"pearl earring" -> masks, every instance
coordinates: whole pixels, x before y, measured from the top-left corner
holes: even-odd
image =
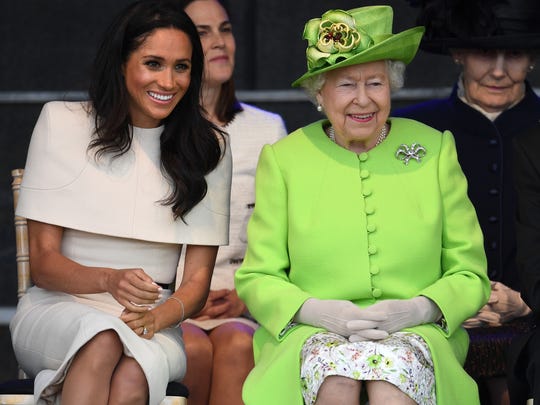
[[[535,67],[535,65],[530,65],[528,69],[529,72],[533,71]]]
[[[323,108],[321,104],[318,104],[316,108],[318,112],[322,112],[323,110]]]
[[[459,65],[461,64],[461,60],[457,58],[455,58],[454,61],[455,64]]]

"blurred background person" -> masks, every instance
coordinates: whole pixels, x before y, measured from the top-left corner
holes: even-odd
[[[529,133],[516,139],[514,153],[514,174],[516,190],[517,212],[516,230],[518,271],[523,284],[521,292],[521,296],[531,309],[534,315],[535,325],[533,330],[512,342],[509,370],[509,387],[511,404],[524,404],[529,398],[533,398],[534,403],[540,403],[540,332],[537,326],[540,320],[540,158],[540,123],[537,123]]]
[[[242,385],[253,364],[252,336],[257,325],[250,317],[245,305],[238,296],[234,287],[234,273],[242,262],[246,247],[246,226],[254,205],[254,179],[258,156],[263,145],[274,142],[286,135],[285,124],[280,116],[240,102],[236,98],[233,76],[235,61],[235,41],[232,24],[223,3],[218,0],[181,0],[180,3],[197,27],[205,55],[205,70],[202,89],[202,104],[208,118],[227,133],[233,158],[233,172],[231,190],[230,244],[219,249],[209,295],[204,309],[182,324],[188,360],[188,371],[183,381],[190,390],[189,402],[193,405],[231,405],[242,404],[241,393]]]
[[[421,6],[417,22],[427,28],[420,47],[423,51],[449,55],[460,70],[458,78],[448,99],[432,100],[393,111],[393,115],[415,119],[440,130],[450,130],[455,137],[459,161],[468,180],[468,193],[476,209],[484,236],[484,244],[488,262],[488,274],[492,283],[492,292],[489,302],[473,317],[465,322],[471,337],[471,345],[466,368],[479,382],[484,391],[485,403],[500,404],[508,403],[506,383],[506,357],[508,346],[513,337],[528,330],[530,309],[518,294],[521,288],[516,267],[516,249],[514,223],[515,197],[512,181],[512,141],[533,126],[540,118],[540,101],[527,80],[527,74],[535,68],[537,52],[540,47],[540,2],[533,0],[422,0],[411,2]]]
[[[342,404],[346,405],[394,403],[405,404],[479,404],[476,382],[462,368],[469,340],[461,324],[487,302],[490,290],[480,229],[474,208],[466,194],[466,180],[458,164],[452,133],[441,132],[413,120],[389,117],[392,91],[402,87],[404,68],[414,57],[424,30],[420,26],[392,34],[393,10],[388,6],[371,6],[348,10],[331,10],[305,24],[304,37],[307,41],[307,72],[292,84],[306,89],[325,118],[299,129],[276,143],[263,147],[256,174],[256,205],[248,226],[248,248],[244,262],[235,275],[237,291],[261,326],[255,331],[254,344],[256,364],[244,384],[243,397],[247,405]]]

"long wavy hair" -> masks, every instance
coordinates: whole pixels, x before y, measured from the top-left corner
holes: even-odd
[[[216,105],[216,109],[215,114],[218,120],[227,124],[232,121],[237,113],[243,110],[236,96],[236,92],[233,75],[231,78],[222,84]],[[184,9],[195,0],[179,0],[180,7]],[[224,1],[220,0],[216,0],[224,9],[228,16],[230,16],[228,8]]]
[[[175,28],[187,34],[192,45],[191,78],[188,90],[168,117],[163,120],[164,129],[160,137],[161,167],[164,176],[172,183],[172,191],[160,203],[171,206],[175,219],[181,218],[184,222],[187,213],[203,199],[207,191],[205,176],[217,166],[223,154],[222,145],[225,145],[224,133],[204,117],[200,103],[200,95],[204,63],[204,57],[197,30],[178,2],[167,0],[139,0],[126,7],[112,22],[106,31],[94,61],[93,72],[89,88],[91,106],[95,115],[95,135],[88,148],[93,149],[97,158],[107,153],[117,157],[127,152],[131,147],[133,136],[129,111],[129,97],[122,71],[124,65],[134,51],[138,49],[155,30],[161,28]]]

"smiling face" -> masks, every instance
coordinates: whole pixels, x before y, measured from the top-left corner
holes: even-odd
[[[150,128],[159,126],[162,120],[169,116],[188,89],[191,79],[191,68],[192,46],[188,36],[184,32],[174,28],[159,28],[152,32],[141,44],[136,50],[131,53],[123,67],[126,88],[129,95],[129,109],[132,126]]]
[[[325,73],[325,81],[317,96],[317,100],[323,108],[326,115],[334,128],[336,143],[352,151],[359,152],[369,150],[375,146],[379,134],[385,124],[390,112],[391,105],[390,86],[386,62],[381,60],[367,63],[335,69]]]
[[[218,87],[232,77],[234,68],[235,48],[235,41],[228,15],[222,5],[217,0],[195,0],[188,5],[185,10],[196,26],[198,30],[205,55],[205,85],[213,87]]]
[[[504,110],[520,100],[524,95],[524,84],[529,68],[533,61],[529,54],[518,51],[485,50],[458,50],[453,53],[453,58],[463,65],[463,81],[466,98],[472,103],[476,104],[487,112],[499,112]]]

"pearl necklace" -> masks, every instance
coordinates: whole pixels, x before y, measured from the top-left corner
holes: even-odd
[[[388,134],[388,125],[385,123],[380,132],[378,136],[376,141],[375,146],[377,146],[382,143],[387,136]],[[331,126],[327,128],[327,132],[328,136],[332,142],[336,143],[335,138],[335,131],[333,127],[334,126]]]

